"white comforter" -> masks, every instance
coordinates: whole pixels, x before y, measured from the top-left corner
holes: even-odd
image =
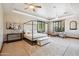
[[[32,33],[27,34],[29,33],[25,33],[24,36],[26,38],[32,41],[38,40],[37,39],[37,38],[46,37],[47,35],[48,34],[40,33],[33,33],[33,40],[32,39]]]

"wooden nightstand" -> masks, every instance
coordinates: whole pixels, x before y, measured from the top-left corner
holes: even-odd
[[[22,40],[22,33],[9,33],[11,34],[7,34],[7,42],[18,41],[18,40]]]

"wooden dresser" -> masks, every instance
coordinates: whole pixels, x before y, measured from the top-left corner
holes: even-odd
[[[22,33],[9,33],[11,34],[7,34],[7,42],[13,41],[22,40]]]

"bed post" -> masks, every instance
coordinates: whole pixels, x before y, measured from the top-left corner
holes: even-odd
[[[33,20],[32,22],[32,46],[33,44]]]
[[[23,30],[22,35],[22,39],[24,39],[24,22],[23,24]]]

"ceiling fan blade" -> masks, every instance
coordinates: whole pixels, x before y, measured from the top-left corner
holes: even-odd
[[[24,10],[28,9],[28,7],[26,8],[24,8]]]
[[[27,4],[29,3],[25,3],[23,4]]]
[[[25,3],[23,4],[29,5],[33,5],[33,3]]]
[[[34,6],[37,8],[43,8],[40,6]]]

